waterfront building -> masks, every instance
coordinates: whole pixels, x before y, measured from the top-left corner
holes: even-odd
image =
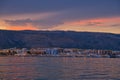
[[[48,48],[47,50],[46,48],[46,52],[45,50],[46,54],[53,55],[58,55],[59,51],[58,52],[58,48]]]

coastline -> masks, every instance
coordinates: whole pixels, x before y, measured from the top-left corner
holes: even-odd
[[[111,57],[109,56],[59,56],[57,55],[58,56],[52,55],[47,56],[45,55],[41,55],[43,56],[39,55],[20,55],[18,56],[14,55],[2,56],[0,54],[0,57],[64,57],[77,58],[120,58],[120,56]]]

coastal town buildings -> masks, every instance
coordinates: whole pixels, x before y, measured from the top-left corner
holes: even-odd
[[[1,49],[0,51],[0,55],[4,56],[2,55],[9,56],[7,55],[11,56],[15,55],[16,56],[64,56],[79,57],[120,57],[120,51],[105,50],[88,49],[83,49],[69,48],[30,48],[32,49],[23,48],[19,49],[21,48],[12,48],[8,49]]]

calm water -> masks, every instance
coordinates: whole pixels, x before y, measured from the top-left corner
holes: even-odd
[[[0,57],[0,80],[120,80],[120,59],[106,58],[81,58],[63,57]]]

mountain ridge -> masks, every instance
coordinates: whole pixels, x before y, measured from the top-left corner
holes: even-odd
[[[120,50],[120,34],[107,33],[95,32],[83,32],[67,31],[44,31],[28,30],[15,31],[11,30],[0,30],[0,47],[1,49],[6,48],[10,48],[14,47],[21,48],[27,47],[25,48],[37,48],[41,47],[43,48],[50,47],[54,47],[69,48],[73,48],[90,49],[105,49],[116,50]]]

